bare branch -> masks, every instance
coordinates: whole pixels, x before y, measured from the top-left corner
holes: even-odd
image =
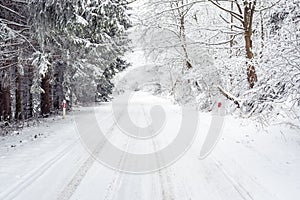
[[[243,16],[237,13],[227,9],[221,6],[212,0],[207,0],[222,10],[230,14],[235,18],[238,20],[243,23]]]
[[[20,17],[25,18],[24,16],[13,10],[1,4],[0,3],[0,7],[1,7],[11,12],[12,13],[16,14],[17,15]]]
[[[238,108],[240,108],[240,104],[241,104],[239,99],[223,89],[221,86],[216,87],[218,88],[222,95],[223,95],[228,99],[232,101],[236,104]]]

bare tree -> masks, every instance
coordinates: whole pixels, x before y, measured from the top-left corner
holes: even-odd
[[[141,23],[144,30],[143,41],[146,37],[149,43],[145,44],[147,52],[154,56],[155,52],[160,54],[161,49],[168,49],[168,51],[172,51],[176,52],[176,56],[174,56],[174,60],[176,60],[180,63],[184,63],[185,69],[192,69],[192,64],[191,59],[189,54],[187,32],[187,25],[189,15],[191,10],[194,5],[193,0],[169,0],[165,1],[153,0],[148,2],[147,6],[149,10],[146,14],[142,16]],[[149,48],[151,45],[151,49]]]
[[[178,0],[176,1],[174,3],[174,1],[169,4],[171,4],[171,8],[174,8],[175,5],[176,10],[174,14],[174,16],[176,16],[178,17],[180,22],[179,37],[181,43],[182,51],[183,49],[186,65],[186,67],[189,69],[193,67],[189,58],[187,47],[186,29],[185,26],[186,21],[186,17],[189,11],[192,7],[194,5],[183,6],[187,4],[188,4],[189,1],[187,0],[186,1],[182,0]],[[176,14],[177,11],[177,16]]]
[[[235,0],[228,0],[229,3],[231,3],[235,4],[235,6],[231,5],[231,9],[227,9],[226,6],[220,4],[218,1],[214,0],[208,0],[217,7],[225,12],[229,13],[233,19],[235,19],[241,23],[244,36],[246,55],[246,57],[248,60],[246,64],[247,66],[247,78],[250,88],[253,88],[258,79],[257,76],[256,70],[253,62],[254,56],[254,54],[252,50],[253,46],[252,45],[253,28],[254,14],[256,12],[256,8],[257,0],[241,0],[243,1]],[[235,28],[240,29],[240,27],[238,26],[234,26]]]

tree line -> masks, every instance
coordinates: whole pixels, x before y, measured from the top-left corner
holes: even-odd
[[[139,17],[139,29],[143,33],[141,43],[150,57],[162,66],[163,70],[169,72],[171,85],[165,85],[166,91],[182,104],[190,103],[191,95],[193,100],[192,104],[201,110],[211,110],[215,105],[216,100],[223,96],[231,102],[230,111],[236,111],[244,117],[258,117],[264,122],[269,118],[284,115],[285,117],[296,116],[295,111],[300,106],[300,55],[299,51],[300,41],[300,0],[275,0],[271,1],[255,0],[168,0],[164,1],[154,0],[145,1],[145,9],[141,9]]]
[[[33,117],[48,116],[52,113],[57,113],[61,108],[62,99],[66,99],[69,107],[78,102],[89,102],[97,100],[107,100],[111,91],[111,84],[110,79],[119,71],[123,70],[129,65],[122,58],[125,52],[129,50],[129,41],[126,31],[131,25],[128,14],[128,2],[124,0],[108,0],[104,1],[94,0],[0,0],[0,121],[10,121],[27,119]],[[105,90],[100,84],[107,83]]]

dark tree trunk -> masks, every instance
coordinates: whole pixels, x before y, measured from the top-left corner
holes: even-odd
[[[27,63],[24,68],[24,72],[22,89],[22,98],[23,114],[23,118],[26,119],[33,117],[33,102],[31,91],[32,82],[33,78],[33,73],[32,69],[33,67],[29,64]]]
[[[230,54],[230,58],[231,58],[233,53],[234,39],[234,35],[232,35],[234,34],[230,35],[230,52],[229,50]],[[230,20],[231,24],[230,28],[232,33],[233,33],[233,27],[234,29],[233,25],[234,21],[234,18],[231,14],[231,18]],[[231,10],[233,13],[234,7],[234,2],[231,2]]]
[[[4,97],[4,93],[2,92],[4,92],[1,85],[0,86],[0,121],[2,121],[4,109],[4,102],[3,101]]]
[[[258,79],[257,78],[256,70],[255,67],[252,62],[254,55],[252,51],[252,31],[253,21],[256,3],[256,1],[252,2],[254,3],[249,3],[249,4],[245,2],[244,5],[244,24],[243,22],[244,30],[245,45],[246,51],[246,55],[247,59],[251,62],[247,62],[247,78],[250,88],[253,88]]]
[[[58,63],[56,67],[54,77],[55,79],[55,83],[53,89],[53,106],[54,110],[58,110],[57,111],[61,109],[61,104],[64,98],[63,95],[63,65],[62,63]]]
[[[263,58],[264,42],[265,42],[265,33],[264,28],[265,30],[264,25],[264,19],[262,11],[260,11],[260,17],[261,33],[261,47],[260,58]]]
[[[30,65],[28,65],[28,80],[27,78],[28,84],[28,90],[27,107],[27,114],[28,118],[34,117],[33,116],[33,96],[31,92],[31,89],[33,82],[32,83],[33,77],[33,67]]]
[[[253,88],[255,84],[256,81],[257,83],[257,76],[255,67],[252,62],[247,62],[247,78],[250,88]],[[247,57],[249,61],[252,61],[253,57],[252,46],[251,34],[247,31],[245,33],[246,51]]]
[[[41,94],[41,108],[42,116],[45,117],[49,116],[51,109],[51,98],[50,93],[51,95],[50,77],[48,73],[42,78],[42,82],[41,84],[42,88],[44,91],[45,92]]]
[[[4,104],[3,111],[4,109],[3,115],[4,121],[10,121],[11,119],[11,108],[10,87],[8,86],[5,88],[3,88],[3,106]]]
[[[21,120],[23,119],[22,112],[22,80],[21,76],[19,72],[17,72],[16,83],[16,93],[15,91],[16,99],[16,104],[15,119],[17,120]]]

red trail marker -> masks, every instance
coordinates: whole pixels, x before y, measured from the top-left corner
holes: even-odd
[[[222,104],[221,102],[218,102],[218,108],[221,108]]]

